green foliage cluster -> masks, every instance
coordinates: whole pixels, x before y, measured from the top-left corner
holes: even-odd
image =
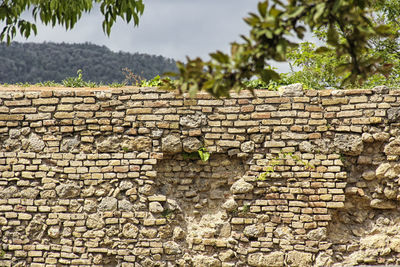
[[[373,21],[377,1],[371,0],[360,1],[356,0],[290,0],[284,3],[279,0],[259,1],[258,8],[258,14],[252,13],[244,20],[251,28],[249,36],[243,36],[244,43],[232,43],[230,55],[219,51],[210,55],[212,59],[208,61],[204,61],[199,58],[189,59],[187,63],[178,62],[178,85],[171,83],[170,86],[175,86],[183,92],[188,92],[193,95],[200,90],[206,91],[217,97],[228,96],[231,90],[239,91],[245,86],[245,82],[250,80],[256,75],[267,84],[272,80],[280,81],[279,75],[269,67],[269,61],[286,61],[288,52],[298,47],[298,44],[292,41],[294,36],[300,39],[304,38],[307,27],[312,30],[325,30],[327,45],[319,48],[314,52],[323,53],[334,52],[336,57],[342,60],[333,73],[342,77],[341,84],[352,83],[362,84],[371,74],[380,73],[386,75],[390,72],[391,67],[385,63],[382,57],[369,53],[371,39],[392,39],[396,37],[390,27],[381,21]]]
[[[313,43],[307,42],[300,43],[297,47],[288,50],[287,59],[291,61],[290,65],[292,70],[290,73],[281,75],[280,84],[301,83],[307,89],[318,89],[333,88],[337,89],[346,88],[370,88],[381,85],[385,85],[391,87],[399,87],[400,83],[400,42],[399,38],[400,28],[400,2],[396,0],[381,0],[370,3],[370,10],[367,14],[373,27],[382,27],[383,24],[387,29],[387,34],[380,36],[378,35],[368,36],[367,45],[364,49],[359,51],[359,56],[360,60],[365,62],[369,61],[371,64],[368,71],[368,75],[361,80],[352,79],[350,71],[343,68],[350,59],[350,55],[346,54],[339,54],[335,47],[335,43],[331,43],[333,38],[342,45],[346,43],[347,37],[349,39],[348,28],[343,27],[339,24],[334,25],[336,31],[336,35],[332,37],[332,30],[327,27],[321,27],[313,32],[320,42],[326,43],[324,47],[319,47]],[[375,67],[380,64],[381,69]],[[345,79],[346,83],[342,82]]]
[[[0,37],[0,41],[6,39],[7,43],[11,42],[18,32],[23,36],[28,38],[32,32],[37,35],[37,29],[35,23],[21,18],[21,15],[25,12],[30,12],[36,23],[38,17],[43,24],[54,26],[57,24],[64,26],[67,30],[72,29],[83,14],[92,10],[94,6],[99,6],[104,19],[102,24],[103,30],[109,36],[111,29],[117,19],[120,18],[128,23],[133,20],[135,27],[139,22],[139,16],[144,12],[144,5],[142,0],[78,0],[70,1],[48,0],[20,0],[16,1],[6,0],[0,1],[0,25],[5,26],[1,29]]]
[[[163,85],[167,82],[171,82],[171,79],[169,77],[161,78],[158,74],[157,76],[150,80],[143,80],[138,84],[142,87],[158,87],[165,86]]]
[[[63,43],[59,44],[51,43],[20,43],[14,42],[9,46],[0,43],[0,83],[43,83],[47,81],[53,81],[60,84],[64,78],[75,76],[78,69],[82,70],[85,79],[100,84],[124,83],[126,76],[122,69],[127,68],[139,75],[144,79],[150,79],[165,72],[177,70],[175,61],[164,57],[137,53],[133,54],[120,52],[113,52],[104,46],[100,46],[88,43],[80,44],[69,44]]]

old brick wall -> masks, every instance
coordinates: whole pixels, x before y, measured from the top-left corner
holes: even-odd
[[[243,92],[228,99],[213,99],[201,93],[194,100],[152,88],[96,89],[1,89],[0,94],[0,266],[296,266],[335,266],[366,264],[400,264],[399,176],[400,172],[400,91],[379,87],[371,90],[321,91],[304,91],[297,86],[288,86],[277,92],[259,90],[254,94]],[[198,149],[203,147],[212,154],[206,163],[196,157]]]

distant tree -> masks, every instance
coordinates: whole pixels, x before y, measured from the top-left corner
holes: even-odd
[[[23,43],[13,42],[8,46],[5,44],[0,44],[0,83],[9,83],[24,82],[35,83],[49,81],[60,82],[67,77],[75,76],[78,69],[82,70],[84,79],[99,83],[122,83],[126,78],[121,69],[127,68],[143,78],[150,79],[165,72],[177,70],[175,61],[167,58],[145,54],[115,53],[104,46],[100,46],[88,43],[82,44],[68,44],[64,43],[60,44],[50,43]]]
[[[283,82],[290,83],[294,81],[303,83],[308,88],[320,89],[328,87],[334,88],[351,87],[355,88],[361,85],[357,81],[342,83],[343,79],[352,74],[348,71],[336,71],[348,60],[349,56],[345,54],[339,57],[336,56],[336,52],[330,44],[324,44],[331,49],[317,53],[319,48],[316,44],[308,42],[304,42],[294,49],[290,50],[287,56],[294,70],[283,77]],[[396,0],[376,1],[373,10],[371,20],[374,25],[381,23],[389,26],[390,32],[389,37],[373,37],[368,40],[369,47],[362,52],[361,56],[364,58],[371,57],[375,58],[387,67],[387,72],[371,72],[362,85],[363,87],[371,87],[379,85],[400,86],[400,41],[399,37],[400,27],[400,2]],[[327,43],[327,28],[322,28],[313,32],[320,41]],[[344,42],[345,36],[345,32],[339,30],[338,33],[340,42]]]

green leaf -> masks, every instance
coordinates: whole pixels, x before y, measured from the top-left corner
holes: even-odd
[[[318,47],[315,51],[316,54],[321,54],[329,52],[333,51],[332,50],[324,46],[320,46],[322,47]]]
[[[210,57],[214,59],[220,63],[229,63],[229,56],[225,54],[220,51],[215,52],[217,53],[212,53],[211,52]]]
[[[299,6],[297,7],[291,11],[291,12],[288,16],[288,18],[294,18],[300,15],[301,15],[301,13],[308,7],[304,6]]]
[[[265,2],[259,2],[258,5],[258,11],[262,17],[266,17],[268,6],[268,1],[263,1]]]
[[[278,17],[282,12],[282,11],[276,8],[274,7],[276,6],[272,6],[270,10],[269,9],[269,14],[274,18]]]
[[[317,5],[316,4],[315,10],[316,8],[316,11],[313,17],[313,21],[316,23],[318,23],[320,18],[324,12],[326,7],[326,3],[321,3]]]
[[[272,80],[279,80],[280,77],[278,73],[274,71],[269,69],[264,69],[260,74],[261,78],[263,82],[267,83]]]
[[[210,153],[208,152],[206,148],[203,147],[199,149],[198,152],[199,155],[201,160],[204,162],[208,161],[210,157]]]
[[[330,24],[328,29],[327,36],[327,40],[328,44],[330,44],[334,46],[338,44],[338,33],[334,25]]]

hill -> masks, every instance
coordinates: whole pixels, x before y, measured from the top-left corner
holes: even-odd
[[[151,79],[168,71],[176,71],[175,61],[164,57],[146,54],[119,52],[113,52],[104,46],[100,46],[89,43],[80,44],[54,43],[22,43],[14,42],[9,46],[0,42],[0,83],[13,83],[22,82],[35,83],[49,81],[60,82],[67,77],[75,77],[78,69],[82,70],[84,80],[89,80],[98,83],[102,82],[107,84],[115,82],[122,83],[126,77],[122,71],[123,67],[129,69],[135,74],[147,79]]]

